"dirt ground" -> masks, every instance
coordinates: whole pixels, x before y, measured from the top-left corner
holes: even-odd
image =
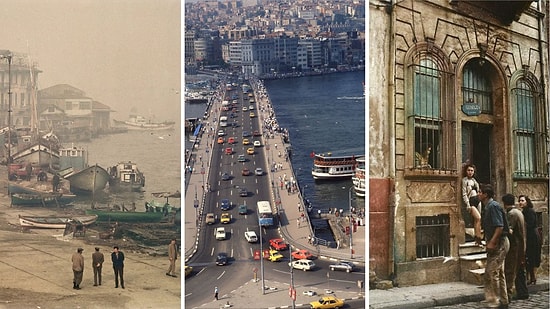
[[[120,239],[101,239],[100,234],[110,227],[105,225],[94,225],[87,230],[84,237],[63,236],[63,230],[36,229],[24,230],[19,226],[18,215],[58,215],[72,211],[68,209],[57,209],[53,207],[10,207],[6,187],[0,185],[0,272],[0,309],[31,308],[129,308],[181,308],[181,259],[178,260],[177,269],[178,279],[164,275],[169,265],[167,254],[168,239],[175,236],[181,239],[178,231],[176,236],[173,227],[143,225],[139,226],[122,226],[123,233]],[[110,255],[113,245],[117,245],[125,255],[125,266],[124,271],[125,289],[114,288],[114,277]],[[71,256],[79,246],[84,249],[85,269],[81,290],[73,290],[72,282]],[[100,247],[100,251],[105,254],[102,285],[94,287],[91,260],[94,247]],[[155,238],[150,244],[144,241],[135,241],[123,235],[131,235],[136,238],[144,237]]]

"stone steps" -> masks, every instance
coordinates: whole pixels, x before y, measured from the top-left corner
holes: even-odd
[[[463,244],[459,245],[459,250],[460,272],[461,281],[477,285],[483,285],[483,275],[485,271],[485,266],[487,255],[484,247],[476,245],[474,242],[470,242]]]

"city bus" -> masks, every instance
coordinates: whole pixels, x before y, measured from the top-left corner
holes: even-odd
[[[259,220],[259,225],[262,226],[272,226],[274,223],[274,221],[272,209],[269,201],[259,201],[258,200],[257,205]]]

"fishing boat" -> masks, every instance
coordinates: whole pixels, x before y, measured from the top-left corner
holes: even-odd
[[[45,168],[58,166],[59,162],[59,153],[52,147],[45,145],[40,142],[30,144],[17,146],[12,154],[12,162],[25,162],[29,163],[34,166],[37,166]]]
[[[92,195],[98,192],[104,190],[110,178],[109,172],[102,167],[97,164],[95,164],[79,171],[75,171],[70,169],[67,169],[59,173],[62,177],[70,182],[70,191],[78,195]]]
[[[352,177],[355,173],[356,157],[360,157],[355,155],[333,156],[330,152],[326,154],[317,154],[312,152],[310,156],[314,158],[312,173],[313,178],[316,180],[337,179],[340,178]]]
[[[128,211],[114,210],[92,209],[87,209],[85,214],[92,215],[97,215],[98,221],[107,221],[111,222],[115,221],[119,222],[140,223],[156,223],[162,221],[165,217],[164,213],[160,212],[148,212]]]
[[[139,192],[143,191],[143,187],[145,186],[145,177],[143,173],[138,169],[137,164],[130,161],[126,162],[120,162],[116,165],[108,169],[110,176],[109,183],[109,187],[110,191],[124,191]]]
[[[358,157],[356,160],[355,174],[352,178],[352,180],[354,187],[354,191],[357,196],[361,197],[365,197],[365,176],[366,174],[365,157]]]
[[[38,194],[18,193],[10,193],[11,201],[12,205],[45,206],[50,205],[63,205],[68,204],[75,200],[76,196],[77,195],[71,194],[51,193],[47,194],[43,194],[37,195]]]
[[[63,217],[55,216],[51,217],[29,216],[19,215],[20,227],[33,228],[58,229],[65,229],[68,224],[73,222],[81,224],[87,226],[95,223],[98,218],[98,215],[87,215],[79,216]]]
[[[175,122],[168,121],[162,122],[154,122],[151,120],[139,115],[130,115],[128,120],[124,121],[117,120],[113,120],[116,126],[124,126],[130,130],[169,130],[174,128]]]

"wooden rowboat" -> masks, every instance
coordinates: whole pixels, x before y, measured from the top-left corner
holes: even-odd
[[[70,194],[56,194],[54,193],[38,195],[34,194],[16,193],[11,193],[11,204],[14,205],[44,206],[49,205],[62,205],[70,203],[76,198],[76,195]]]
[[[87,226],[92,224],[97,221],[98,215],[87,215],[67,217],[63,217],[55,216],[51,217],[29,216],[19,215],[19,222],[22,227],[33,228],[58,229],[65,229],[68,223],[78,223]]]
[[[138,223],[136,222],[145,223],[157,223],[161,221],[165,218],[165,214],[161,212],[148,212],[126,211],[109,210],[87,209],[85,214],[93,215],[97,215],[99,221],[114,221],[123,222]]]

